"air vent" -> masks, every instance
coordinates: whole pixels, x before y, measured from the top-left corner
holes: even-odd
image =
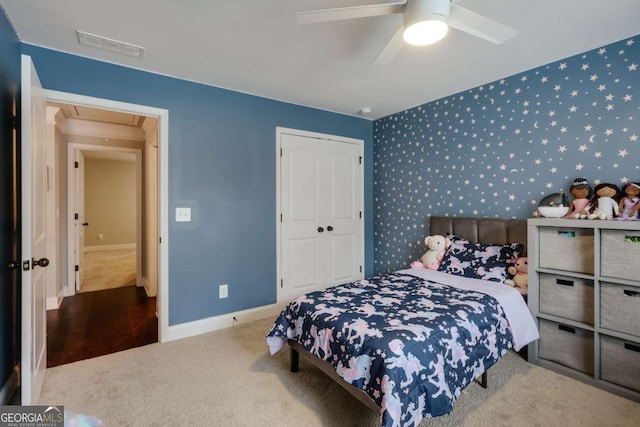
[[[142,58],[145,48],[127,43],[92,34],[77,30],[79,44],[87,46],[138,58]]]

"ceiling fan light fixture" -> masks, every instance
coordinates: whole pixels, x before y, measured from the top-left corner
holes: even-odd
[[[418,46],[423,46],[434,43],[442,39],[448,33],[448,20],[450,9],[450,4],[449,0],[408,0],[405,6],[404,15],[404,28],[403,37],[406,43]]]
[[[448,33],[448,26],[445,20],[431,19],[417,22],[405,28],[403,35],[403,37],[406,43],[417,46],[425,46],[436,42],[442,39]]]

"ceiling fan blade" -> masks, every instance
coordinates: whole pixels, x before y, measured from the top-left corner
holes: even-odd
[[[300,24],[316,23],[332,21],[353,19],[367,17],[395,14],[402,13],[405,4],[407,0],[402,1],[375,5],[368,5],[329,9],[309,11],[299,12],[295,13],[296,20]]]
[[[452,3],[450,9],[450,14],[448,22],[450,27],[466,32],[472,35],[492,42],[498,44],[502,43],[516,35],[517,31],[510,27],[506,26],[484,16],[470,10],[461,7]]]
[[[399,27],[378,56],[374,62],[376,64],[386,64],[390,62],[396,56],[403,46],[404,42],[403,35],[404,25],[400,25]]]

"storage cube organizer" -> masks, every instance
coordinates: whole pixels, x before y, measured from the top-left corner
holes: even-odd
[[[640,391],[640,344],[629,342],[605,335],[601,335],[601,379],[630,389],[636,391]]]
[[[594,235],[592,229],[585,229],[568,227],[566,228],[546,227],[540,229],[539,236],[539,267],[589,274],[593,274],[594,270]]]
[[[601,325],[604,328],[633,335],[640,337],[640,287],[628,286],[606,283],[602,282],[600,287]]]
[[[630,230],[602,230],[601,237],[601,276],[618,278],[630,280],[640,280],[640,231]]]
[[[553,361],[587,374],[593,375],[594,371],[594,344],[593,333],[582,329],[546,320],[547,319],[540,319],[540,330],[539,357],[543,359]]]
[[[542,273],[539,275],[540,297],[540,312],[557,316],[593,325],[594,323],[594,284],[592,280],[578,278],[572,277]]]

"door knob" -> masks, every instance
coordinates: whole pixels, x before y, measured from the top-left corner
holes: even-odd
[[[20,266],[20,261],[10,261],[9,260],[8,265],[9,270],[14,270],[19,268]]]
[[[328,231],[333,231],[333,228],[330,224],[327,228]]]
[[[45,267],[49,265],[49,260],[46,258],[41,258],[40,260],[36,260],[32,258],[32,267],[40,266],[41,267]]]
[[[84,222],[83,224],[82,222],[82,226],[88,226],[89,225],[88,222]]]
[[[320,227],[318,227],[317,231],[321,233],[322,232],[324,231],[324,228]]]

